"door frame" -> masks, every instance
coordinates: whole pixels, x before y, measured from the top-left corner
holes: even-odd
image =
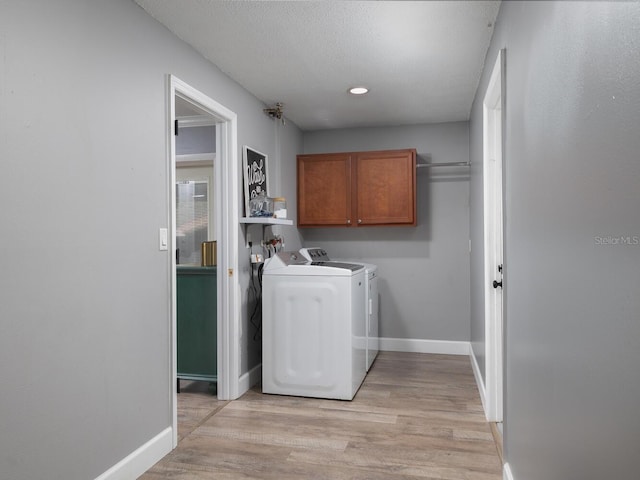
[[[219,399],[236,399],[240,394],[240,290],[238,270],[239,186],[237,136],[237,116],[234,112],[172,75],[168,75],[167,102],[167,144],[168,196],[170,200],[168,209],[169,241],[170,292],[169,297],[171,317],[171,372],[173,447],[177,445],[177,313],[176,268],[176,207],[175,188],[176,156],[174,124],[176,119],[174,99],[178,96],[210,114],[216,121],[216,161],[214,165],[214,187],[215,223],[217,235],[218,280],[217,285],[217,362],[218,370],[217,395]]]
[[[484,211],[484,283],[485,327],[485,412],[487,420],[491,422],[503,422],[503,403],[504,391],[503,386],[504,364],[504,313],[503,288],[493,286],[493,280],[502,281],[503,266],[499,271],[498,265],[504,266],[504,206],[503,175],[504,159],[503,154],[505,102],[504,88],[505,66],[505,49],[500,49],[483,99],[483,179]]]

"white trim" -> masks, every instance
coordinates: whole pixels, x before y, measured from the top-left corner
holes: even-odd
[[[176,175],[175,140],[174,130],[175,108],[175,88],[172,77],[168,75],[167,80],[168,97],[167,104],[167,169],[169,204],[169,210],[167,214],[167,222],[169,229],[168,249],[169,277],[168,307],[170,314],[171,362],[170,379],[171,399],[172,437],[172,446],[176,448],[178,441],[177,408],[177,325],[177,302],[176,253],[176,194],[175,190]]]
[[[166,429],[144,444],[109,469],[96,478],[96,480],[129,480],[139,477],[172,450],[172,441],[173,435],[171,427],[167,427]]]
[[[419,353],[446,354],[457,355],[469,355],[470,343],[467,341],[451,341],[437,340],[415,339],[380,338],[380,351],[393,351]]]
[[[218,303],[218,387],[218,398],[228,400],[240,397],[239,379],[241,370],[240,361],[240,343],[241,329],[240,314],[242,301],[239,281],[238,252],[239,211],[240,207],[239,195],[239,174],[237,136],[237,118],[234,112],[227,111],[227,121],[219,125],[217,139],[217,150],[219,157],[226,160],[216,162],[218,169],[214,176],[216,205],[221,205],[221,214],[216,216],[216,232],[218,232],[218,255],[222,255],[222,262],[218,267],[221,274],[218,284],[218,298],[223,301]],[[220,367],[224,363],[227,368],[221,372]]]
[[[194,127],[212,126],[216,125],[216,121],[212,120],[210,115],[196,115],[194,116],[184,116],[178,118],[178,125],[183,128]]]
[[[240,377],[239,384],[240,395],[244,394],[247,391],[253,386],[257,384],[261,381],[262,377],[262,364],[259,364],[248,372],[247,372]]]
[[[215,153],[212,152],[210,153],[184,154],[180,155],[176,155],[176,163],[180,165],[177,166],[183,166],[182,164],[185,162],[201,162],[211,163],[215,162]]]
[[[171,281],[171,291],[169,296],[171,316],[172,359],[171,366],[173,445],[177,446],[177,409],[176,380],[177,364],[176,337],[176,319],[177,315],[175,301],[176,284],[175,235],[175,137],[173,133],[175,118],[175,96],[193,104],[215,119],[216,129],[216,156],[218,160],[214,164],[214,201],[216,206],[215,227],[218,239],[218,269],[221,273],[218,277],[218,309],[217,354],[218,376],[217,395],[219,399],[234,399],[239,396],[240,362],[240,311],[241,299],[239,281],[238,256],[238,210],[239,212],[237,133],[237,115],[233,112],[172,75],[168,75],[168,157],[169,179],[168,188],[171,200],[168,215],[171,234],[171,245],[169,258]]]
[[[514,480],[513,474],[512,474],[509,463],[505,463],[503,467],[503,480]]]
[[[486,400],[486,391],[483,378],[474,352],[472,346],[470,346],[469,352],[472,368],[480,396],[483,408],[485,412],[487,411]]]

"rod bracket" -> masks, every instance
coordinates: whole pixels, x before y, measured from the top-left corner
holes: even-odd
[[[277,102],[274,107],[268,108],[263,109],[263,112],[272,118],[275,119],[281,120],[283,125],[285,125],[285,119],[283,115],[283,103],[279,102]]]

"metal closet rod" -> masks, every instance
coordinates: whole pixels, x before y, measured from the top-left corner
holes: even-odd
[[[434,167],[441,167],[462,166],[470,166],[470,162],[447,162],[443,163],[417,163],[415,168]]]

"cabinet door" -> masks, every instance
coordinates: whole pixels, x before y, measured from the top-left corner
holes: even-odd
[[[298,155],[297,160],[298,187],[298,226],[346,226],[351,225],[351,154],[341,153],[340,154]]]
[[[371,152],[358,153],[355,183],[356,197],[356,216],[358,225],[416,225],[415,209],[416,203],[415,180],[415,168],[416,150],[406,150]]]
[[[217,267],[184,267],[178,266],[177,271],[177,374],[178,378],[200,379],[212,381],[217,380]]]

